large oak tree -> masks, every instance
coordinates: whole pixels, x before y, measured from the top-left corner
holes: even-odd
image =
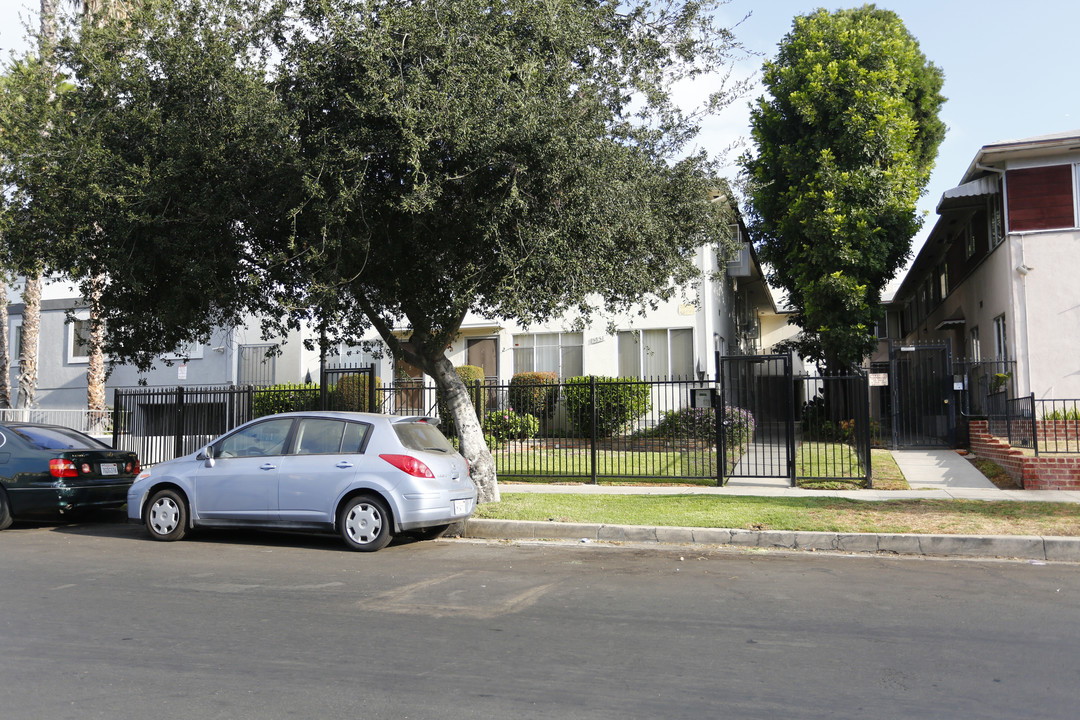
[[[44,184],[74,210],[51,255],[57,267],[77,268],[80,279],[108,274],[100,297],[109,330],[107,348],[114,358],[148,362],[153,356],[255,311],[275,333],[313,322],[328,340],[356,340],[373,325],[393,352],[434,377],[449,406],[483,500],[498,499],[494,466],[464,387],[445,354],[468,311],[532,322],[572,311],[582,315],[656,302],[696,275],[693,254],[703,243],[722,244],[727,226],[708,193],[716,184],[716,164],[703,152],[689,152],[700,118],[732,98],[731,88],[719,87],[698,112],[683,112],[670,99],[673,83],[722,67],[736,47],[729,31],[713,26],[710,3],[531,0],[389,0],[251,4],[228,0],[147,0],[121,23],[85,27],[59,50],[77,85]]]

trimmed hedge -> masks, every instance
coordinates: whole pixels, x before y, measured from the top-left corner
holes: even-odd
[[[319,409],[320,397],[319,385],[314,383],[287,383],[278,385],[261,388],[255,391],[253,399],[253,410],[255,418],[284,412],[307,411]]]
[[[584,376],[567,379],[564,388],[564,396],[568,417],[582,434],[593,435],[593,417],[595,408],[597,437],[610,437],[621,431],[634,420],[648,412],[651,407],[650,384],[625,379],[599,376]],[[591,386],[593,378],[596,382],[596,396],[594,405]]]
[[[508,393],[508,400],[510,408],[521,413],[527,413],[543,419],[550,419],[554,413],[559,399],[560,391],[558,375],[553,372],[526,372],[516,374],[511,378]]]
[[[337,383],[328,393],[329,408],[333,410],[355,412],[375,412],[374,408],[369,407],[368,374],[357,373],[350,375],[341,376]],[[374,381],[375,388],[379,388],[381,384],[381,379],[375,376]]]
[[[650,435],[658,436],[677,440],[697,440],[711,443],[715,441],[715,410],[711,408],[684,408],[677,411],[669,411],[664,413],[655,428],[650,431]],[[722,428],[728,446],[739,445],[752,439],[755,427],[754,417],[749,411],[736,407],[726,407]]]

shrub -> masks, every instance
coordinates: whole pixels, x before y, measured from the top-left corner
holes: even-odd
[[[336,385],[330,391],[328,399],[330,409],[342,411],[349,411],[374,412],[375,408],[369,407],[368,376],[365,372],[341,376]],[[381,386],[380,378],[376,377],[373,382],[376,388]]]
[[[711,408],[685,408],[678,411],[666,411],[653,431],[657,435],[669,438],[711,442],[715,440],[715,410]],[[755,421],[752,412],[736,407],[727,407],[725,411],[722,430],[725,434],[725,441],[730,446],[739,445],[752,439],[755,427]]]
[[[559,397],[559,382],[557,374],[553,372],[527,372],[515,374],[511,379],[508,394],[508,402],[510,407],[520,412],[531,414],[543,419],[550,419],[554,413]]]
[[[582,434],[593,434],[593,417],[595,409],[596,421],[596,436],[609,437],[622,430],[633,420],[648,412],[651,406],[650,384],[609,377],[586,376],[567,379],[564,389],[564,395],[568,416]],[[596,380],[596,396],[594,405],[591,387],[592,378]]]
[[[253,399],[253,411],[255,418],[278,413],[313,410],[319,408],[320,398],[319,384],[311,383],[288,383],[256,389]]]
[[[498,442],[515,439],[526,439],[534,437],[539,432],[539,420],[536,416],[525,413],[518,413],[512,410],[493,411],[485,416],[483,423],[484,434],[493,436]]]
[[[476,385],[477,381],[483,382],[485,377],[483,369],[477,366],[463,365],[454,369],[464,384],[475,410],[477,418],[483,418],[486,407],[486,393],[482,385],[478,391]],[[447,435],[456,433],[453,418],[442,392],[438,392],[437,401],[438,414],[441,420],[440,429]]]

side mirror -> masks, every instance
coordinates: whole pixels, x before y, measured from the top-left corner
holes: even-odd
[[[212,444],[205,447],[197,454],[196,459],[205,461],[206,467],[214,467],[214,454]]]

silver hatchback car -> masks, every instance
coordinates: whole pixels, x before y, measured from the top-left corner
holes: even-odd
[[[127,494],[128,521],[144,524],[152,537],[162,541],[179,540],[192,527],[257,527],[338,532],[348,547],[361,551],[375,551],[385,546],[397,532],[410,532],[434,538],[454,522],[468,518],[475,508],[477,494],[467,463],[439,431],[433,418],[340,412],[302,412],[266,416],[240,426],[195,453],[153,466],[140,474]]]

